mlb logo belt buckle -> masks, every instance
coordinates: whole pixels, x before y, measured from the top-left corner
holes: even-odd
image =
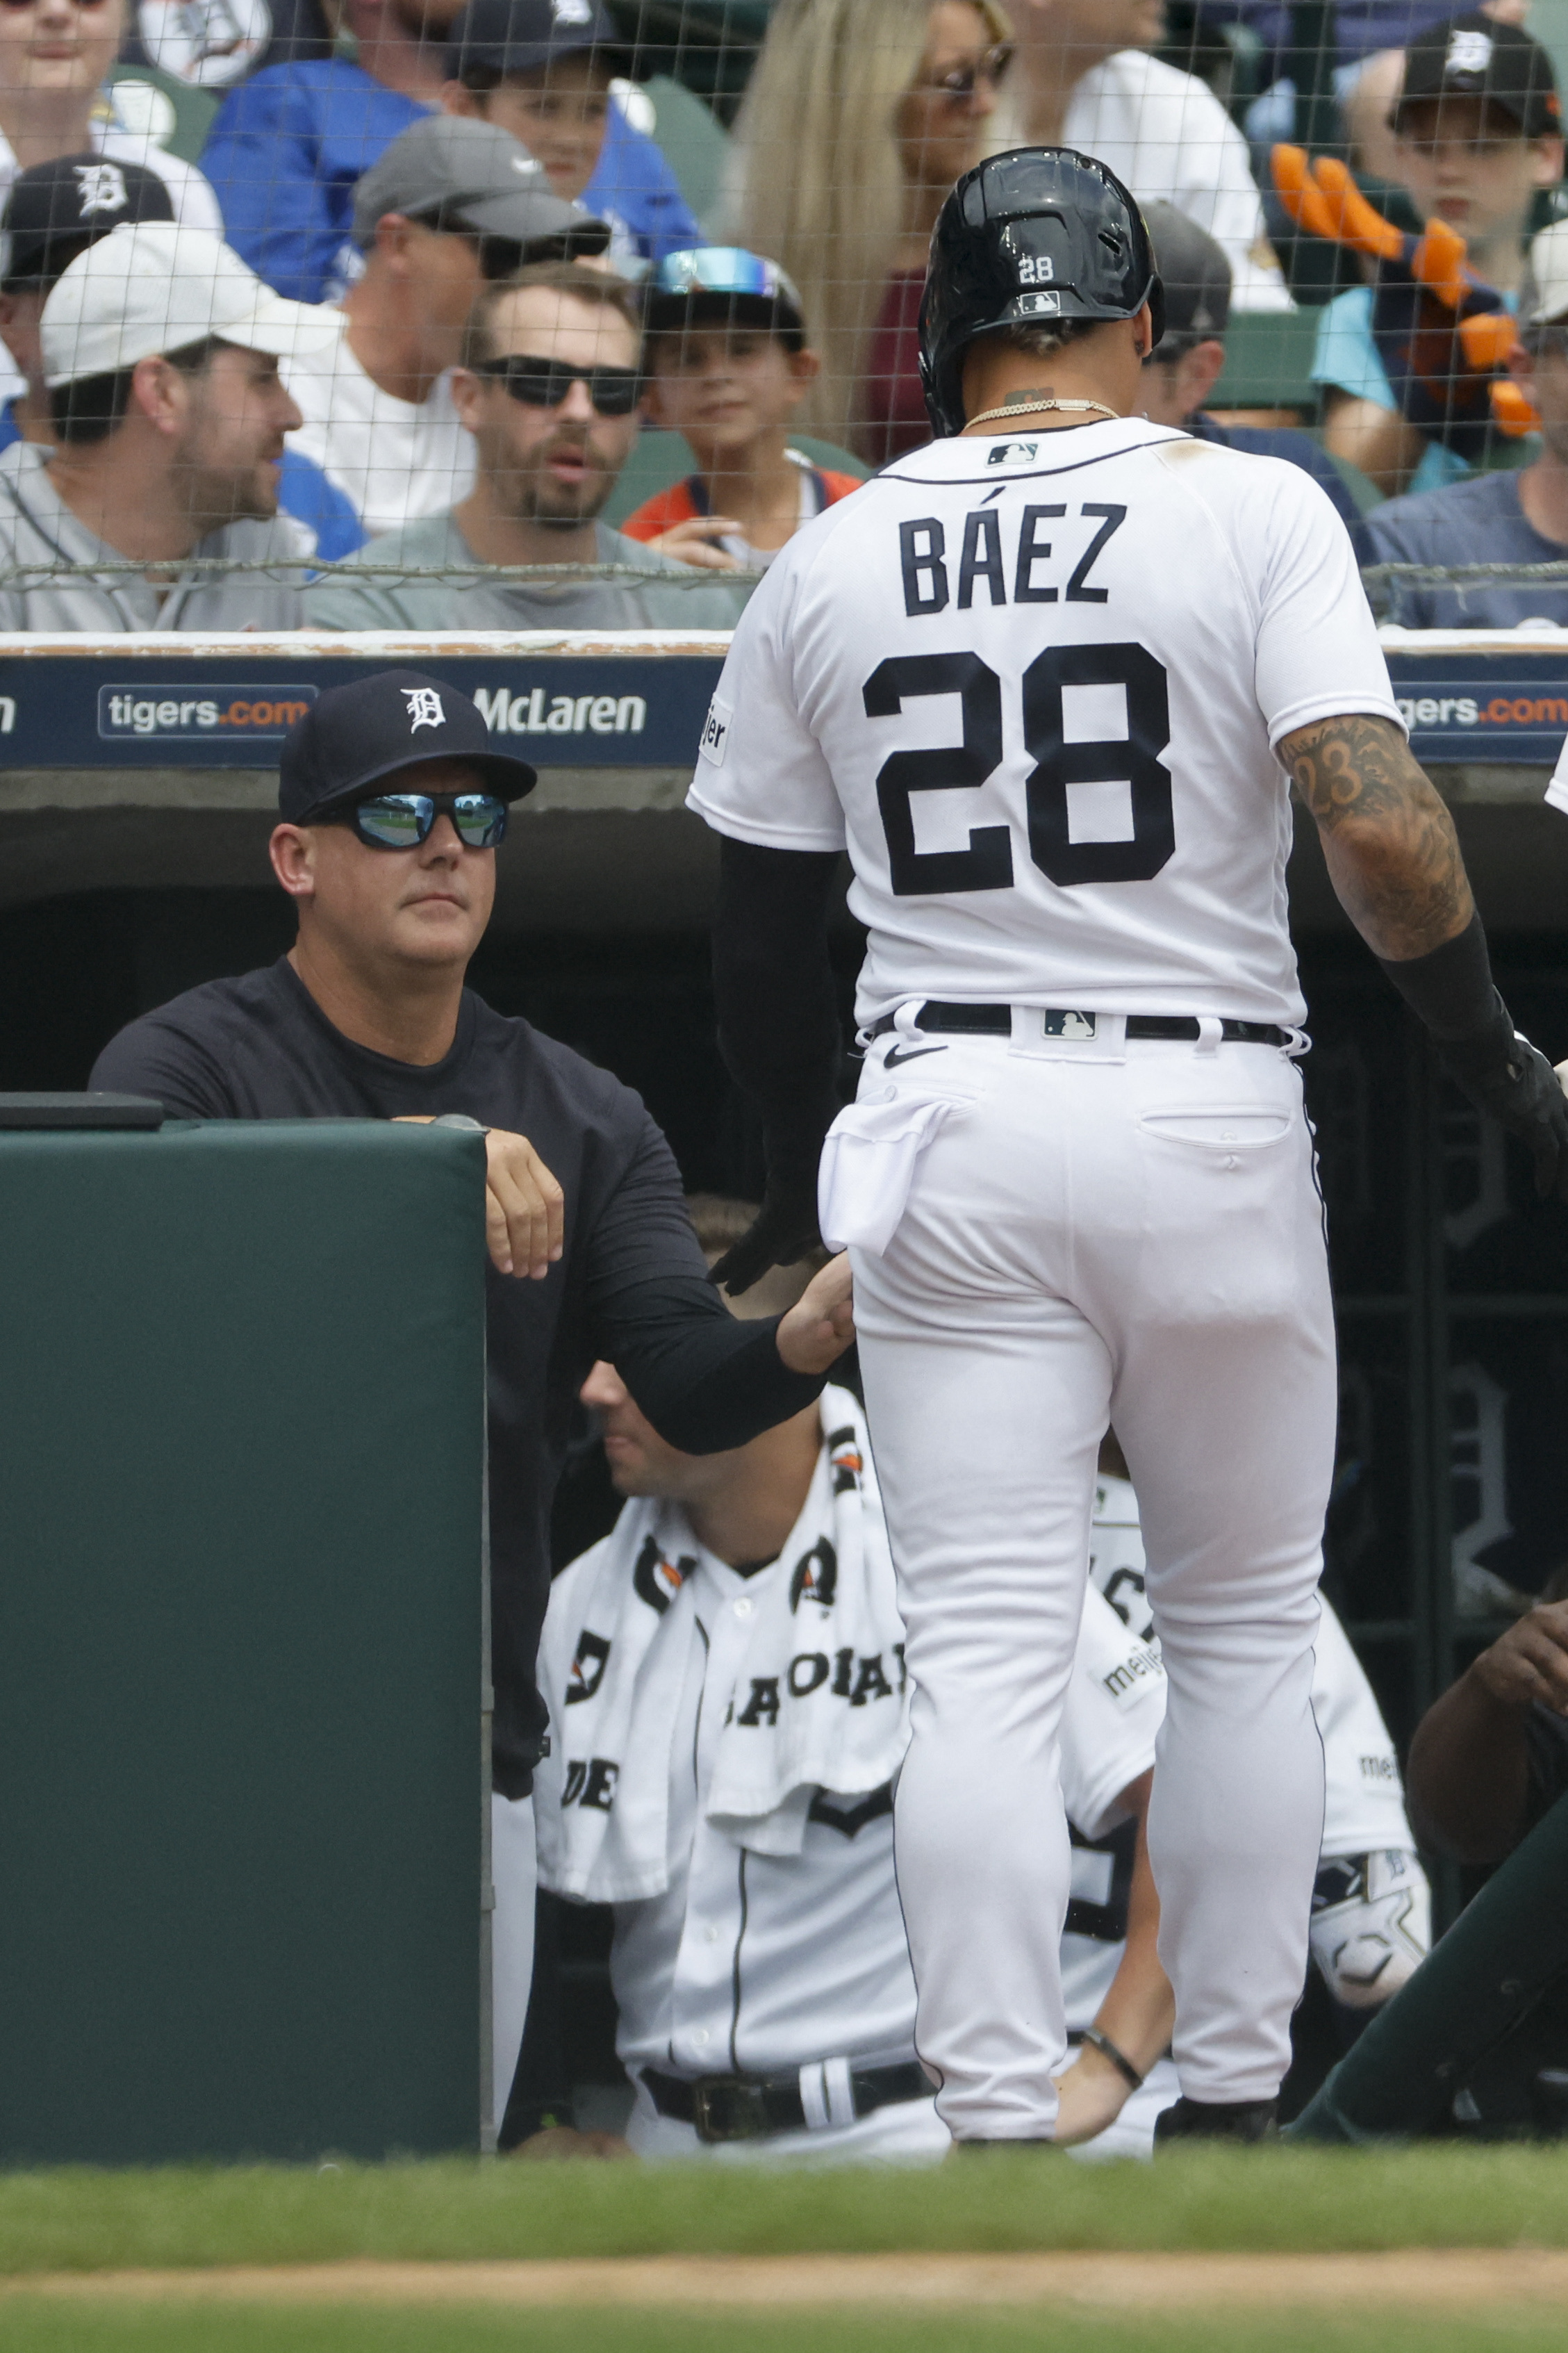
[[[1092,1011],[1060,1008],[1047,1008],[1043,1014],[1043,1034],[1046,1039],[1089,1041],[1097,1037],[1097,1015]]]

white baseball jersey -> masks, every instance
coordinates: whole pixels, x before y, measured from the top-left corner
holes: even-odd
[[[1326,1791],[1321,1854],[1324,1861],[1380,1849],[1414,1849],[1415,1842],[1405,1814],[1396,1754],[1369,1682],[1331,1606],[1322,1598],[1311,1704],[1324,1748]],[[1137,1499],[1130,1482],[1104,1476],[1097,1483],[1091,1538],[1090,1577],[1131,1631],[1157,1648],[1144,1588],[1144,1559]]]
[[[792,1572],[788,1556],[745,1578],[700,1546],[682,1514],[670,1513],[667,1531],[681,1553],[681,1606],[694,1606],[704,1641],[694,1648],[673,1731],[668,1823],[668,1885],[661,1895],[616,1905],[611,1974],[619,2013],[617,2052],[630,2073],[645,2066],[693,2077],[712,2073],[776,2073],[842,2055],[878,2065],[912,2056],[916,1995],[894,1873],[890,1791],[851,1797],[821,1790],[812,1803],[799,1855],[774,1857],[744,1847],[707,1816],[716,1746],[741,1679],[764,1584]],[[1120,1792],[1152,1766],[1165,1682],[1157,1656],[1090,1588],[1087,1594],[1061,1738],[1066,1808],[1080,1836],[1092,1841],[1114,1829]],[[592,1554],[554,1583],[541,1662],[562,1684],[545,1693],[553,1715],[564,1710],[575,1618],[574,1579]],[[1086,1855],[1083,1895],[1102,1899],[1103,1858]],[[552,1784],[542,1775],[536,1802],[552,1803]]]
[[[1312,720],[1362,712],[1401,723],[1348,537],[1324,492],[1297,466],[1223,448],[1135,418],[1002,438],[946,438],[900,461],[791,539],[742,616],[713,702],[689,803],[722,834],[767,848],[849,852],[855,872],[849,904],[871,934],[857,1000],[863,1022],[922,997],[1298,1023],[1304,1013],[1287,924],[1285,867],[1292,836],[1288,786],[1272,746]]]

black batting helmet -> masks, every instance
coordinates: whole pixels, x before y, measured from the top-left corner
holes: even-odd
[[[1163,332],[1163,295],[1148,231],[1133,196],[1101,163],[1067,148],[1020,148],[992,157],[962,177],[943,204],[933,234],[920,316],[921,373],[928,411],[937,437],[953,436],[963,429],[962,370],[966,347],[979,335],[1005,325],[1045,326],[1065,320],[1107,321],[1134,316],[1146,301],[1152,308],[1155,343]]]

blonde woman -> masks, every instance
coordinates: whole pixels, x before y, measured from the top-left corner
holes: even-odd
[[[825,365],[803,422],[879,464],[930,438],[916,368],[915,322],[931,227],[945,194],[984,151],[984,132],[1010,53],[1010,22],[995,0],[784,0],[770,25],[737,126],[741,174],[735,220],[741,243],[780,262],[800,286],[805,311],[816,325]]]

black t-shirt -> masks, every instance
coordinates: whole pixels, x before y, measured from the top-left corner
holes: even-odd
[[[285,958],[268,969],[200,987],[130,1025],[99,1056],[90,1085],[160,1099],[170,1116],[214,1119],[376,1118],[457,1112],[526,1136],[564,1189],[564,1253],[542,1282],[488,1273],[495,1786],[510,1798],[527,1794],[547,1721],[532,1674],[548,1588],[548,1523],[577,1391],[596,1356],[613,1360],[644,1411],[670,1443],[694,1452],[735,1446],[813,1401],[822,1383],[790,1373],[777,1354],[774,1321],[736,1322],[712,1289],[686,1211],[674,1156],[637,1094],[575,1053],[464,990],[454,1046],[438,1065],[402,1064],[354,1043],[332,1028]]]

